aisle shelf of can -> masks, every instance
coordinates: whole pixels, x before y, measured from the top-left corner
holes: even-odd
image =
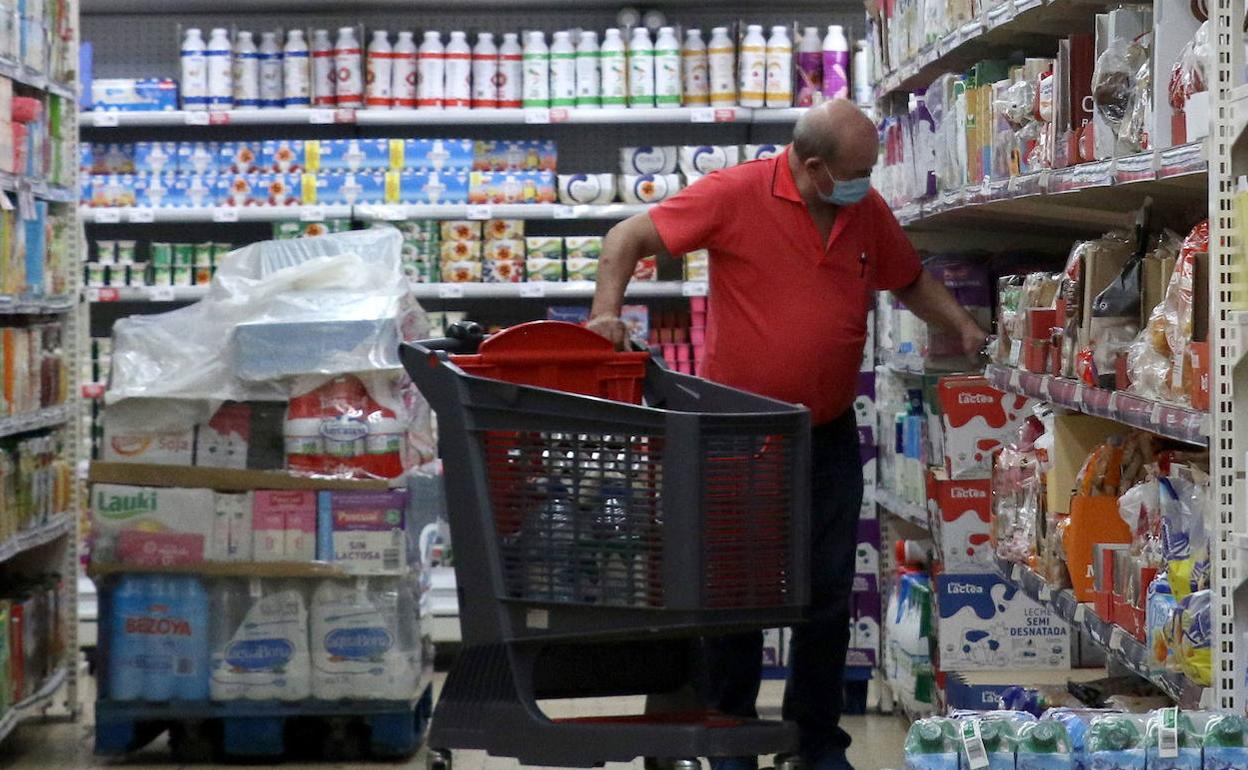
[[[1096,613],[1091,603],[1079,603],[1069,588],[1054,589],[1034,570],[1017,563],[998,558],[996,566],[1003,579],[1038,603],[1044,605],[1075,628],[1081,630],[1099,647],[1105,650],[1107,658],[1152,683],[1181,707],[1187,709],[1208,708],[1212,697],[1212,689],[1196,684],[1180,672],[1156,671],[1149,663],[1151,655],[1147,645],[1142,643],[1121,627],[1103,619]]]

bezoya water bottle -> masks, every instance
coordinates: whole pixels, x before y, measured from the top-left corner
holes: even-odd
[[[287,32],[287,38],[283,51],[283,105],[288,109],[296,109],[309,107],[311,103],[310,72],[309,73],[310,61],[309,49],[302,30],[292,29]]]
[[[908,730],[904,746],[905,764],[906,770],[959,770],[959,758],[957,746],[957,729],[954,721],[941,717],[929,717],[914,722]]]
[[[147,658],[146,644],[148,636],[130,631],[137,630],[136,619],[142,617],[146,609],[147,598],[141,575],[124,574],[118,578],[111,592],[109,653],[107,663],[107,691],[109,699],[117,701],[132,701],[142,699],[145,687],[143,667]]]
[[[283,107],[283,56],[275,32],[263,32],[259,49],[259,95],[261,108],[273,109]]]
[[[181,84],[184,109],[190,111],[201,111],[208,109],[208,91],[207,58],[205,52],[205,45],[200,28],[188,28],[185,33],[180,55],[181,61]]]

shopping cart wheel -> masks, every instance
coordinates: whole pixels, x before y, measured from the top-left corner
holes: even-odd
[[[453,766],[452,753],[448,750],[430,748],[428,752],[426,760],[426,770],[452,770]]]

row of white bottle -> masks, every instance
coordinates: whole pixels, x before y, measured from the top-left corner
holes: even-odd
[[[353,27],[341,27],[332,42],[328,30],[314,30],[310,48],[301,30],[290,30],[282,47],[276,33],[264,32],[257,47],[250,32],[240,31],[232,44],[225,28],[214,29],[205,45],[199,29],[187,29],[182,48],[182,89],[185,109],[340,107],[359,108],[640,107],[718,106],[785,107],[793,105],[793,46],[786,26],[775,26],[767,39],[760,25],[750,25],[739,49],[726,27],[714,28],[707,42],[699,29],[688,29],[683,46],[673,27],[662,27],[652,42],[648,29],[636,27],[627,43],[619,29],[607,29],[600,44],[596,31],[556,31],[548,47],[544,32],[506,33],[499,44],[492,33],[479,33],[474,47],[463,31],[454,31],[444,46],[439,31],[426,32],[418,48],[411,32],[399,32],[393,46],[386,31],[375,30],[365,55]],[[831,27],[823,42],[811,27],[801,39],[799,105],[806,106],[820,98],[845,95],[848,47],[840,27]],[[817,72],[808,53],[821,46]],[[817,97],[812,97],[811,80],[821,82]]]

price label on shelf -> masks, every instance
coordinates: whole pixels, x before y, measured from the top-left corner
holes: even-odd
[[[325,218],[325,212],[323,206],[303,206],[300,210],[300,221],[305,222],[322,222]]]
[[[1041,586],[1039,593],[1039,599],[1043,602],[1051,601],[1052,595],[1050,587],[1046,584]]]
[[[311,109],[308,114],[308,122],[311,124],[331,124],[335,122],[335,110],[329,109]]]
[[[341,108],[333,111],[333,122],[340,124],[353,124],[357,122],[356,115],[356,110],[352,108]]]
[[[1073,621],[1078,624],[1084,623],[1086,616],[1086,605],[1081,603],[1082,604],[1077,604],[1074,612]]]
[[[95,301],[102,302],[116,302],[120,300],[120,293],[117,288],[109,287],[105,287],[97,290],[97,296]]]
[[[88,399],[97,399],[103,396],[105,389],[104,385],[100,383],[87,383],[82,386],[82,397]]]
[[[128,221],[132,223],[150,223],[154,222],[154,210],[150,207],[143,207],[139,208],[133,208],[128,211]]]
[[[554,123],[563,123],[570,120],[570,111],[566,108],[552,108],[549,112],[549,122]]]
[[[1118,391],[1111,391],[1108,401],[1107,409],[1112,414],[1116,414],[1118,409]]]
[[[213,209],[212,221],[220,223],[231,223],[239,221],[239,212],[237,208],[227,207],[221,207]]]
[[[84,293],[86,301],[89,303],[100,302],[100,290],[97,288],[87,288]]]
[[[708,290],[708,286],[706,282],[696,281],[687,281],[682,284],[682,296],[689,297],[702,297],[707,295]]]
[[[1020,365],[1021,355],[1021,340],[1016,339],[1011,341],[1011,344],[1009,356],[1009,362],[1010,366],[1017,367]]]
[[[184,115],[184,119],[185,125],[192,126],[205,126],[209,125],[212,119],[209,111],[187,111]],[[227,113],[218,113],[216,114],[227,115],[227,123],[228,117]]]
[[[209,116],[208,123],[215,126],[224,125],[229,125],[232,121],[231,113],[224,111],[212,111],[208,113]]]
[[[488,204],[476,204],[467,206],[466,214],[466,218],[470,220],[488,220],[493,217],[492,206]]]
[[[463,286],[458,284],[440,284],[437,292],[439,299],[458,299],[463,298],[464,294]]]
[[[1051,397],[1050,390],[1050,383],[1051,379],[1049,376],[1045,376],[1041,379],[1040,388],[1040,395],[1043,400],[1047,400]]]
[[[532,125],[542,125],[551,123],[551,110],[547,109],[525,109],[525,123]]]
[[[580,217],[580,207],[560,204],[556,204],[553,209],[553,219],[575,219]]]
[[[1011,574],[1011,579],[1015,582],[1020,582],[1022,575],[1022,568],[1020,564],[1015,563],[1012,567]]]
[[[546,295],[545,286],[540,283],[521,283],[519,286],[519,295],[523,298],[544,298]]]
[[[1162,412],[1162,404],[1159,402],[1153,404],[1150,416],[1150,422],[1155,425],[1161,424]]]
[[[176,299],[174,288],[171,286],[155,286],[147,288],[148,299],[155,302],[170,302]]]
[[[262,589],[261,580],[257,577],[250,577],[248,580],[249,594],[252,599],[259,599],[262,595]]]
[[[96,223],[107,224],[118,223],[121,221],[120,210],[115,208],[102,208],[93,210],[93,218]]]
[[[117,112],[99,111],[93,113],[92,121],[95,127],[117,127],[119,124],[119,117]]]
[[[1016,369],[1011,372],[1009,380],[1009,388],[1011,391],[1018,392],[1021,386],[1021,373]]]
[[[692,123],[711,123],[715,122],[715,108],[693,108],[690,112],[690,118]]]
[[[1084,386],[1081,384],[1076,386],[1073,401],[1076,406],[1081,409],[1084,405]]]

